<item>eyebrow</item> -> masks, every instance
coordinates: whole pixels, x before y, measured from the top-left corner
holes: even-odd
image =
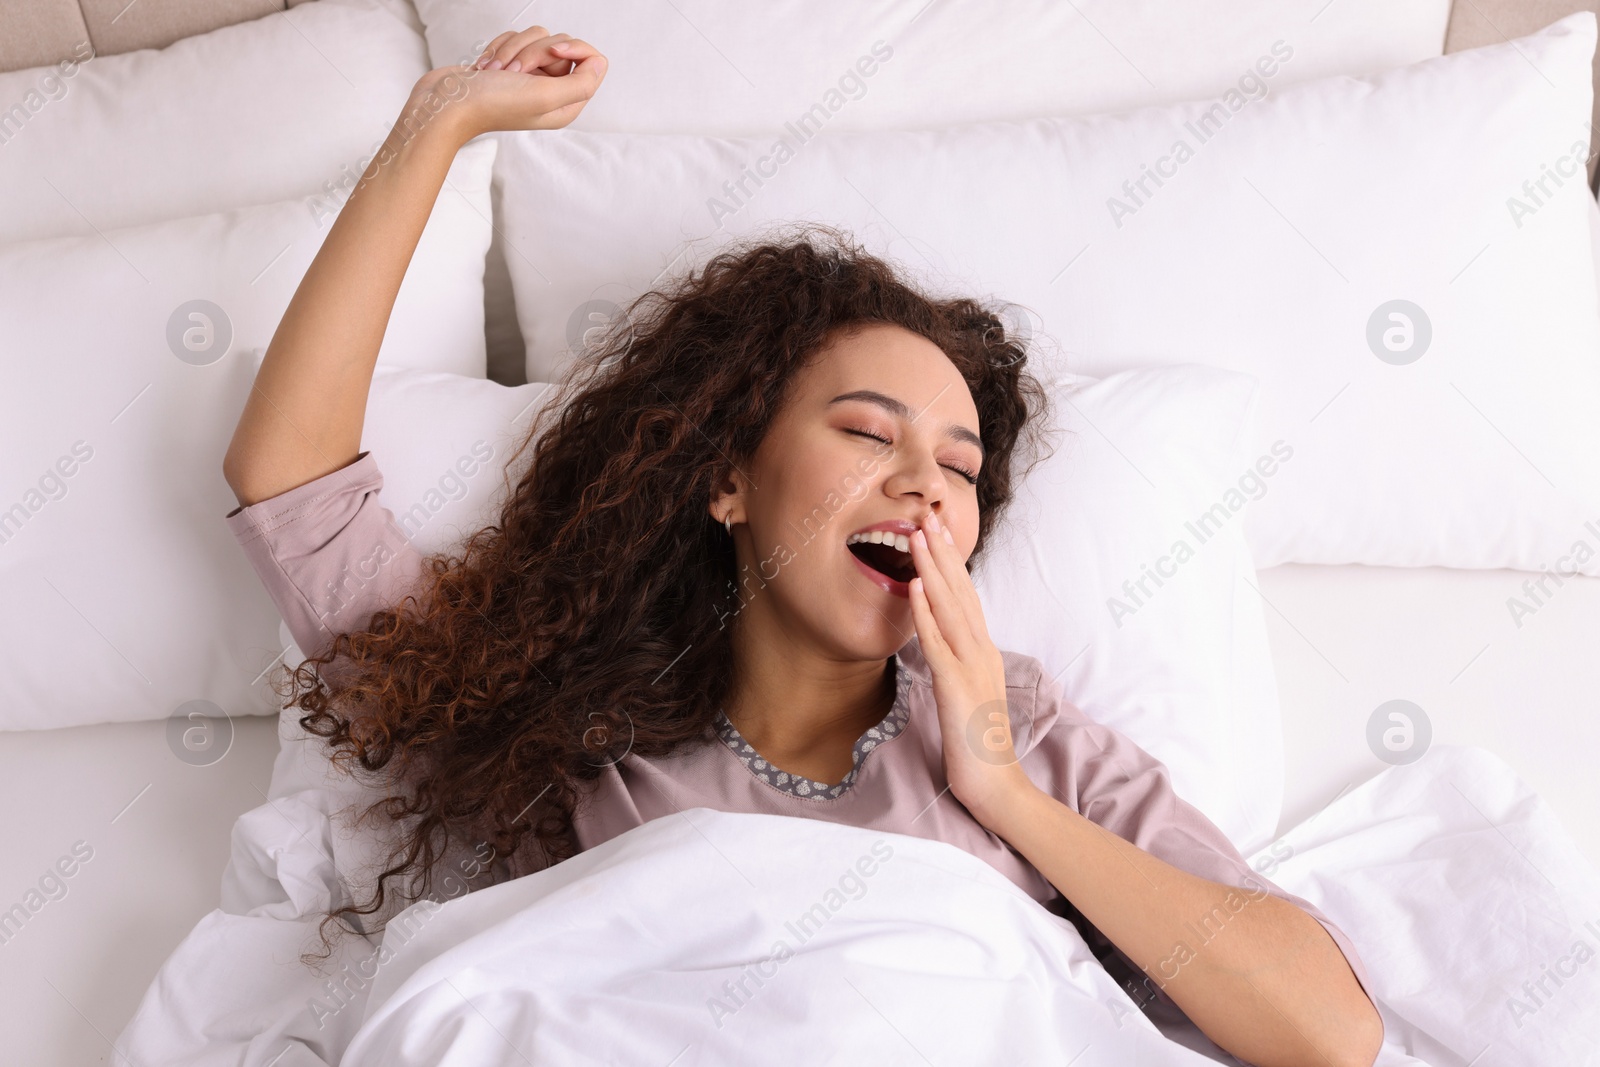
[[[828,402],[829,406],[842,402],[854,400],[876,404],[898,417],[913,421],[916,417],[905,403],[897,398],[872,390],[855,390],[838,395]],[[986,458],[986,450],[979,436],[971,430],[958,424],[951,423],[946,425],[944,432],[946,437],[974,445],[979,451],[981,456]]]

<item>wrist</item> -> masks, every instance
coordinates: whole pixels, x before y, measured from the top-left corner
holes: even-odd
[[[393,126],[389,138],[398,147],[421,141],[429,145],[443,145],[453,153],[468,141],[486,131],[475,124],[471,108],[466,105],[473,92],[472,78],[482,72],[475,70],[463,71],[455,67],[446,67],[431,71],[418,80]]]
[[[1009,841],[1017,828],[1032,818],[1040,800],[1049,798],[1032,781],[1018,763],[1008,767],[1013,773],[996,781],[976,803],[966,805],[976,819],[988,830]]]
[[[420,167],[429,170],[446,171],[460,149],[472,136],[459,117],[451,117],[445,110],[429,117],[424,109],[425,121],[416,117],[409,103],[397,119],[373,160],[379,171],[409,171]]]

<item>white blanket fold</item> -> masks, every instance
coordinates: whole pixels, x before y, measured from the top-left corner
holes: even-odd
[[[1214,1061],[1164,1039],[1094,959],[1080,935],[979,859],[945,844],[800,818],[727,813],[700,807],[659,819],[545,872],[439,905],[418,904],[391,923],[384,945],[392,949],[369,990],[364,1021],[343,1058],[344,1067],[563,1064],[742,1065],[765,1060],[814,1064],[877,1062],[1206,1065]]]

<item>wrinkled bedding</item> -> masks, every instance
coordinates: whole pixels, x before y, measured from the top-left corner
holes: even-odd
[[[440,902],[420,901],[391,921],[383,937],[347,937],[316,973],[298,962],[341,872],[360,852],[332,828],[333,792],[307,788],[240,817],[223,906],[201,921],[165,964],[117,1045],[133,1064],[281,1067],[631,1063],[682,1067],[772,1059],[783,1062],[1170,1064],[1235,1063],[1185,1021],[1148,1020],[1094,958],[1074,926],[1047,911],[983,862],[946,843],[798,818],[692,809],[649,823],[545,871]],[[1383,771],[1250,858],[1265,876],[1316,904],[1351,934],[1369,967],[1388,1033],[1379,1064],[1448,1067],[1584,1063],[1600,1025],[1600,960],[1578,946],[1600,944],[1600,877],[1542,803],[1502,761],[1479,749],[1437,745],[1419,762]]]

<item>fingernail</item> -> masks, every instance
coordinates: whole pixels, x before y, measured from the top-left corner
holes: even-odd
[[[953,546],[954,542],[949,530],[946,528],[941,531],[944,539],[947,543]]]
[[[485,69],[492,70],[499,69],[504,65],[497,59],[491,61]]]
[[[509,72],[517,72],[521,70],[520,60],[513,60],[505,69]]]
[[[940,529],[940,524],[936,513],[929,512],[927,523],[928,528],[936,532]]]

